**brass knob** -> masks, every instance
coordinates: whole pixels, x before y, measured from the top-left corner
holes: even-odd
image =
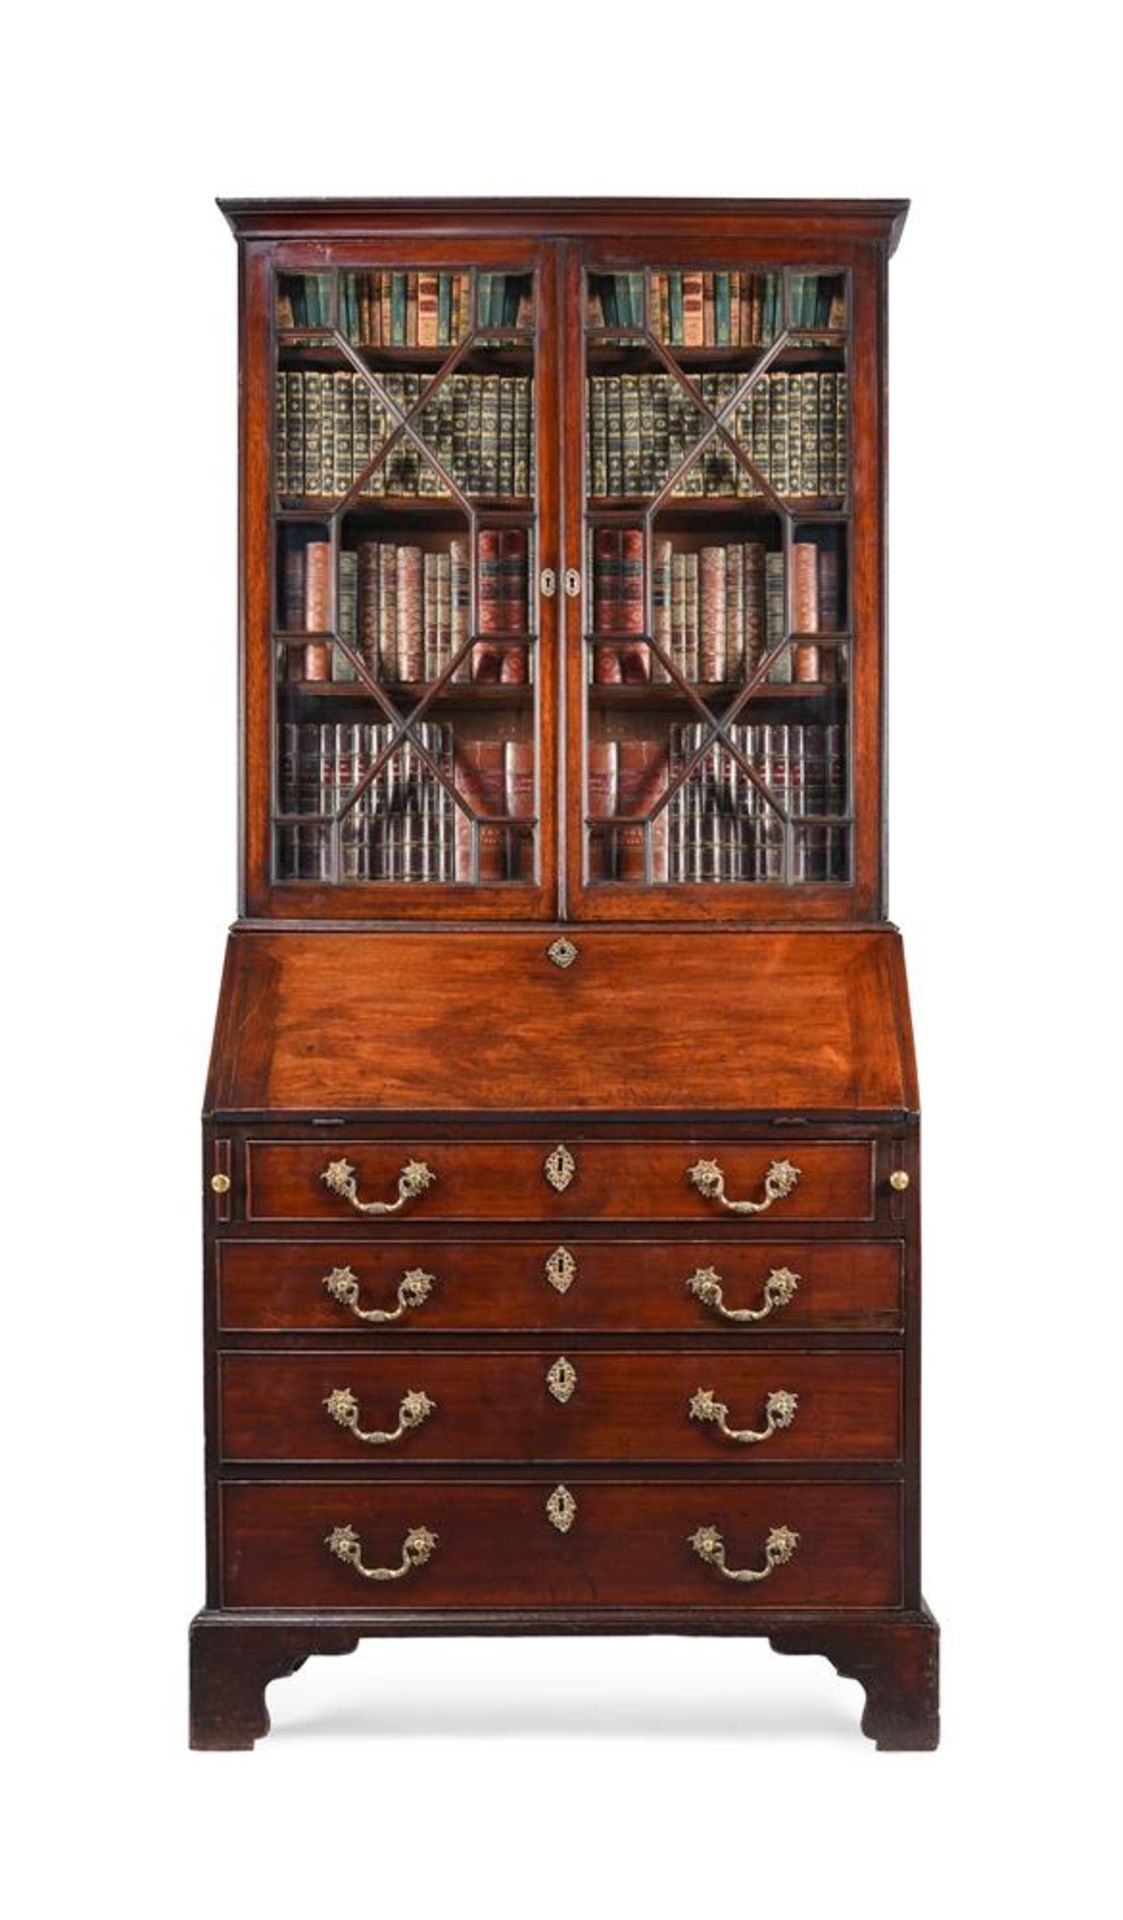
[[[910,1184],[910,1174],[902,1168],[894,1171],[890,1174],[889,1182],[892,1189],[897,1192],[903,1192],[907,1190]]]
[[[226,1173],[218,1172],[211,1176],[210,1185],[213,1192],[218,1195],[226,1194],[231,1189],[231,1179]]]

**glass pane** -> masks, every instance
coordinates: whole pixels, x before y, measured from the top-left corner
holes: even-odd
[[[848,745],[851,712],[845,273],[717,269],[587,274],[586,615],[586,874],[590,885],[836,885],[849,881],[851,852]]]
[[[534,275],[448,268],[382,267],[276,278],[274,679],[276,719],[274,873],[277,881],[325,884],[530,884],[538,874],[536,551],[534,420]]]

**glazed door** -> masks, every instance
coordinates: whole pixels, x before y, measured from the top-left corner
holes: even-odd
[[[558,494],[556,249],[523,240],[397,240],[249,245],[245,259],[243,447],[246,846],[245,911],[303,918],[534,917],[555,911],[557,786],[555,732]]]
[[[583,918],[837,921],[879,911],[880,416],[878,386],[878,265],[866,249],[832,246],[824,257],[803,241],[749,253],[744,243],[698,251],[680,241],[621,242],[568,247],[564,273],[566,521],[567,871],[570,912]]]

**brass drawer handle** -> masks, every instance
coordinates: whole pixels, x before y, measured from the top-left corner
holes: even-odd
[[[718,1163],[711,1160],[700,1160],[687,1171],[687,1177],[705,1198],[716,1201],[728,1210],[740,1213],[759,1214],[793,1191],[800,1178],[801,1170],[786,1159],[772,1162],[764,1179],[765,1198],[760,1201],[745,1200],[737,1201],[727,1198],[725,1192],[725,1177]]]
[[[421,1307],[430,1294],[435,1283],[435,1277],[417,1268],[404,1273],[397,1290],[398,1305],[394,1310],[359,1307],[359,1282],[351,1267],[335,1268],[323,1278],[323,1284],[331,1296],[362,1321],[383,1324],[398,1321],[408,1310]]]
[[[354,1208],[362,1213],[383,1215],[396,1213],[435,1182],[437,1176],[425,1163],[410,1160],[401,1169],[398,1179],[398,1198],[395,1202],[361,1201],[358,1197],[354,1166],[344,1158],[329,1163],[320,1176],[332,1192],[348,1200]]]
[[[762,1568],[731,1569],[726,1565],[724,1541],[719,1531],[713,1526],[699,1527],[689,1539],[689,1543],[704,1562],[715,1568],[726,1578],[740,1582],[755,1582],[765,1579],[778,1567],[790,1562],[800,1542],[800,1535],[784,1525],[771,1529],[764,1547],[765,1564]]]
[[[723,1303],[723,1292],[721,1278],[714,1268],[698,1269],[686,1280],[686,1286],[703,1304],[721,1317],[734,1322],[754,1322],[764,1319],[776,1309],[789,1303],[797,1290],[801,1276],[784,1267],[770,1272],[763,1286],[763,1305],[758,1308],[729,1309]]]
[[[366,1568],[361,1562],[361,1539],[348,1524],[342,1527],[336,1526],[325,1540],[325,1544],[336,1557],[350,1565],[365,1579],[379,1581],[397,1580],[429,1561],[437,1545],[439,1537],[423,1526],[408,1530],[402,1545],[402,1559],[399,1566]]]
[[[393,1444],[418,1427],[436,1410],[436,1404],[423,1391],[409,1390],[400,1401],[398,1426],[393,1431],[365,1430],[360,1429],[358,1404],[349,1388],[334,1389],[323,1402],[330,1416],[340,1425],[350,1430],[359,1441],[373,1445]]]
[[[798,1396],[782,1389],[769,1393],[765,1405],[765,1426],[760,1430],[732,1428],[728,1423],[728,1406],[716,1399],[712,1390],[699,1388],[689,1402],[689,1417],[704,1423],[716,1424],[724,1436],[731,1440],[747,1444],[765,1442],[776,1432],[789,1428],[794,1420],[798,1404]]]

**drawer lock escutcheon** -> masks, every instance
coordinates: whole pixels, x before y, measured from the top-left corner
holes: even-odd
[[[574,1158],[564,1144],[559,1143],[546,1157],[543,1167],[545,1178],[554,1190],[560,1193],[568,1188],[576,1172],[576,1164]]]
[[[319,1176],[332,1192],[349,1201],[356,1210],[364,1214],[384,1215],[396,1213],[431,1186],[438,1177],[425,1163],[411,1160],[402,1167],[398,1177],[398,1198],[391,1202],[359,1200],[354,1166],[345,1158],[330,1162]]]
[[[776,1202],[788,1196],[798,1184],[802,1171],[788,1160],[773,1161],[764,1178],[764,1199],[759,1201],[749,1200],[731,1200],[725,1195],[725,1175],[716,1161],[701,1159],[687,1170],[687,1177],[704,1198],[715,1201],[728,1210],[740,1213],[757,1214],[767,1210]]]
[[[699,1388],[689,1402],[689,1418],[705,1423],[715,1424],[726,1438],[739,1443],[750,1444],[767,1441],[774,1433],[787,1429],[793,1424],[798,1405],[798,1396],[786,1390],[776,1390],[768,1394],[765,1405],[765,1425],[759,1430],[733,1428],[728,1423],[728,1406],[716,1398],[712,1390]]]
[[[573,1524],[577,1511],[577,1504],[569,1489],[560,1483],[549,1496],[545,1505],[546,1514],[551,1525],[562,1534],[567,1534]]]
[[[398,1580],[429,1561],[438,1543],[438,1536],[423,1526],[409,1529],[403,1541],[401,1563],[396,1567],[367,1567],[363,1565],[361,1540],[352,1527],[348,1524],[335,1527],[324,1543],[336,1557],[353,1568],[364,1579],[378,1581]]]
[[[549,1392],[561,1404],[566,1404],[574,1394],[578,1383],[578,1376],[575,1368],[564,1356],[560,1356],[547,1371],[546,1380]]]
[[[560,1295],[564,1295],[572,1284],[577,1275],[577,1262],[570,1250],[563,1245],[559,1246],[545,1258],[544,1271],[547,1281]]]
[[[791,1560],[800,1542],[800,1535],[784,1525],[771,1529],[765,1543],[763,1568],[732,1569],[726,1564],[724,1538],[715,1526],[700,1526],[687,1542],[706,1564],[713,1567],[728,1579],[739,1582],[757,1582],[770,1576],[776,1568],[786,1564]]]

